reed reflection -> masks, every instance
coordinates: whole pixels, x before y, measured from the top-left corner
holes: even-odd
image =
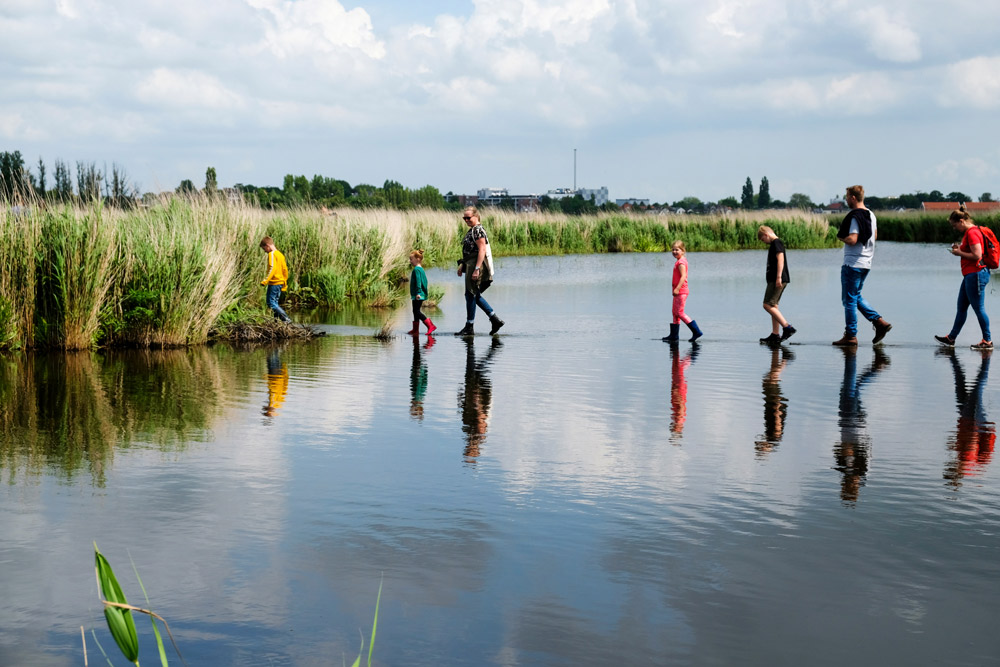
[[[458,401],[463,424],[462,428],[466,442],[464,453],[467,463],[473,463],[480,454],[480,448],[486,439],[489,417],[492,404],[492,385],[488,373],[489,367],[496,355],[503,345],[499,337],[493,337],[487,352],[477,359],[475,351],[475,337],[464,337],[466,348],[466,367],[464,383],[458,394]]]
[[[840,497],[845,503],[854,504],[858,500],[860,489],[865,484],[871,447],[871,440],[867,430],[866,415],[861,400],[861,392],[872,379],[890,364],[890,359],[881,347],[875,347],[873,361],[859,377],[857,373],[857,349],[852,347],[840,348],[844,355],[844,374],[840,392],[839,409],[840,442],[834,446],[835,468],[842,473]]]
[[[983,403],[983,392],[987,382],[992,351],[981,351],[980,356],[979,368],[971,388],[968,385],[964,370],[956,355],[954,348],[939,350],[938,354],[944,354],[950,359],[954,376],[958,418],[955,433],[948,439],[948,448],[955,453],[955,458],[946,464],[943,477],[951,487],[960,488],[963,478],[980,474],[991,459],[996,440],[995,423],[987,420]]]
[[[413,355],[410,379],[411,400],[409,413],[412,418],[422,422],[424,414],[423,401],[426,393],[428,381],[428,373],[427,366],[423,359],[422,352],[430,349],[437,342],[432,336],[428,334],[426,342],[422,347],[418,336],[413,336]]]
[[[681,355],[678,345],[670,345],[671,365],[671,394],[670,398],[671,408],[670,438],[671,444],[680,444],[686,419],[687,385],[685,374],[687,370],[697,357],[700,349],[699,345],[695,344],[690,347],[685,355]]]
[[[762,458],[775,449],[781,442],[788,408],[788,399],[782,395],[780,384],[780,377],[786,366],[795,358],[792,350],[783,346],[772,346],[771,351],[770,369],[764,375],[762,381],[762,392],[764,400],[764,432],[755,443],[756,458]]]
[[[102,486],[116,449],[138,442],[173,450],[184,449],[190,441],[202,440],[217,412],[223,387],[237,385],[231,369],[220,366],[217,353],[204,347],[189,350],[139,351],[119,351],[103,354],[87,352],[59,354],[31,354],[5,358],[8,363],[0,364],[0,467],[11,473],[21,470],[32,475],[55,473],[70,477],[87,470],[96,485]]]
[[[278,415],[279,409],[285,400],[289,383],[289,372],[280,355],[280,348],[271,348],[268,352],[266,381],[268,393],[268,399],[262,409],[262,413],[265,418],[264,423],[269,424],[273,422],[273,418]]]

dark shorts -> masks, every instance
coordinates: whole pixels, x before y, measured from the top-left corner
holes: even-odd
[[[768,283],[765,292],[763,302],[764,304],[774,306],[778,305],[783,292],[786,286],[784,283],[779,287],[774,284],[776,283]]]

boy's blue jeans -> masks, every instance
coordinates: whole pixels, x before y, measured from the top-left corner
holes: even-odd
[[[966,322],[968,309],[970,304],[977,317],[982,333],[983,339],[991,342],[991,337],[989,325],[989,319],[984,309],[985,291],[990,279],[989,269],[983,269],[977,272],[965,275],[959,291],[956,317],[949,337],[954,341]]]
[[[861,293],[865,280],[870,270],[854,268],[844,265],[842,269],[841,281],[842,285],[842,302],[845,309],[845,332],[851,336],[857,336],[857,311],[861,311],[862,315],[869,321],[873,321],[881,317],[863,297]]]
[[[266,299],[267,307],[273,311],[274,315],[283,321],[287,322],[291,321],[290,318],[280,306],[279,301],[282,290],[282,285],[268,285],[266,289]]]

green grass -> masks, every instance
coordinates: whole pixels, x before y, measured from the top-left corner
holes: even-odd
[[[289,307],[340,306],[352,301],[375,307],[391,307],[408,298],[402,286],[409,272],[408,253],[415,248],[424,249],[424,266],[454,267],[466,229],[457,214],[439,211],[344,210],[329,216],[311,209],[265,211],[245,205],[197,198],[172,198],[150,208],[125,211],[107,208],[31,208],[29,214],[0,213],[0,349],[35,348],[86,349],[96,347],[176,347],[206,342],[211,336],[244,340],[264,312],[264,289],[258,284],[264,273],[265,257],[258,247],[260,237],[271,236],[290,263]],[[760,223],[772,226],[790,249],[836,246],[828,219],[799,212],[777,211],[711,216],[661,216],[621,213],[584,217],[483,210],[483,220],[496,256],[620,252],[664,252],[676,238],[684,240],[689,251],[759,248],[755,233]],[[283,335],[273,330],[264,337]]]

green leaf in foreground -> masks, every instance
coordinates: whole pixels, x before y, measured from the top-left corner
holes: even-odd
[[[113,606],[105,605],[104,613],[111,633],[123,654],[129,661],[138,664],[138,642],[134,622],[130,611]],[[128,604],[110,565],[97,548],[95,543],[95,568],[99,587],[103,600],[119,604]]]

